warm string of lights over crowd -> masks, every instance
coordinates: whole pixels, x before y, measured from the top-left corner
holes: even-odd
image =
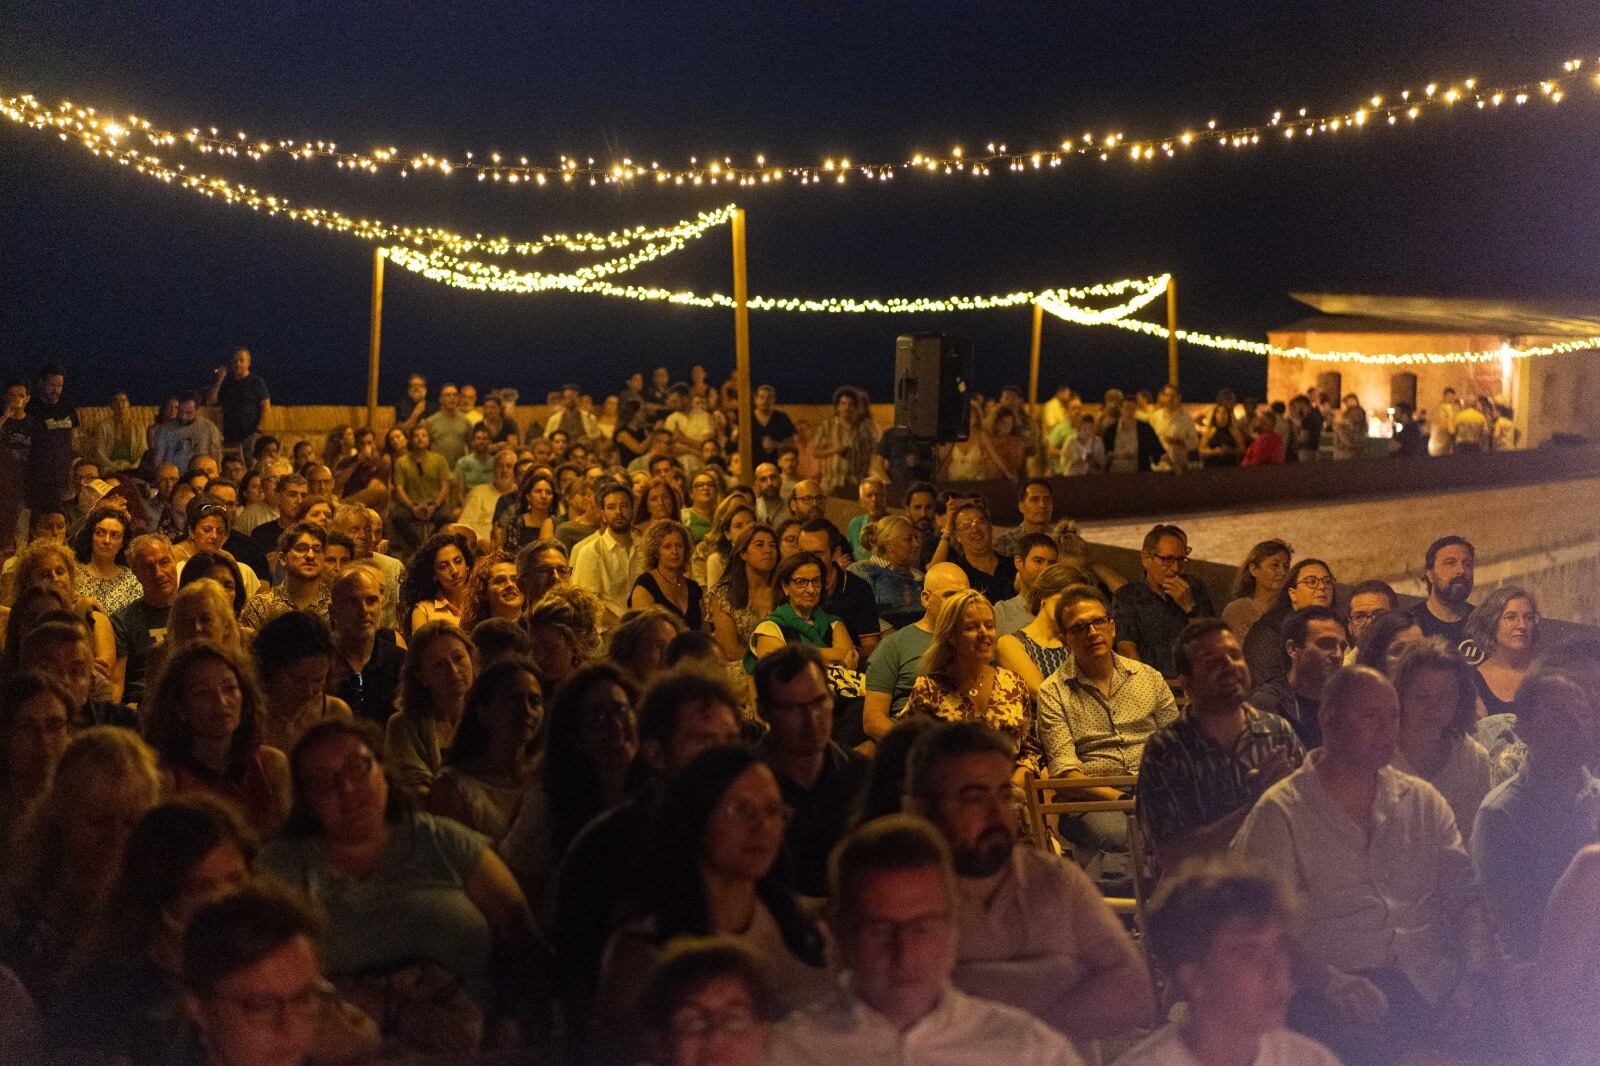
[[[537,189],[548,186],[656,185],[673,187],[844,184],[852,177],[884,182],[907,173],[986,177],[998,171],[1023,172],[1051,170],[1076,157],[1142,162],[1173,157],[1208,145],[1239,150],[1269,142],[1303,140],[1376,126],[1397,127],[1436,113],[1465,109],[1492,112],[1518,108],[1533,102],[1559,103],[1581,83],[1600,87],[1600,73],[1586,73],[1583,59],[1569,59],[1547,77],[1499,88],[1484,86],[1474,77],[1429,82],[1416,88],[1368,95],[1353,107],[1313,114],[1308,107],[1274,110],[1269,119],[1246,125],[1222,125],[1215,119],[1187,126],[1177,122],[1162,136],[1133,137],[1121,130],[1092,130],[1019,149],[993,140],[973,149],[954,145],[938,151],[919,151],[899,160],[859,161],[843,155],[804,165],[785,165],[757,152],[747,159],[691,157],[686,165],[644,163],[625,157],[608,162],[589,156],[559,155],[555,164],[532,162],[528,154],[496,151],[441,154],[392,146],[357,150],[340,149],[336,140],[254,136],[239,129],[230,136],[215,126],[192,126],[180,133],[134,114],[122,118],[68,102],[50,108],[28,93],[3,99],[6,116],[36,128],[48,128],[104,151],[142,145],[142,151],[185,151],[207,156],[259,161],[276,158],[332,162],[339,172],[369,175],[395,171],[399,174],[472,175],[479,181]]]

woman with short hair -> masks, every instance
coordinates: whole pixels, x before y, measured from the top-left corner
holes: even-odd
[[[1433,636],[1408,647],[1400,657],[1391,678],[1399,698],[1400,718],[1398,740],[1391,766],[1431,783],[1449,803],[1464,842],[1469,841],[1477,811],[1491,786],[1491,767],[1488,753],[1472,734],[1477,721],[1477,699],[1473,682],[1473,670],[1459,652],[1442,639]]]
[[[761,1066],[765,1059],[768,1026],[779,1017],[776,1000],[761,971],[760,959],[735,937],[681,937],[669,942],[652,970],[640,998],[640,1019],[647,1032],[653,1061],[664,1066],[699,1066],[714,1039],[719,1066]]]
[[[236,619],[253,594],[252,588],[259,587],[259,580],[254,578],[254,571],[240,566],[232,556],[224,552],[200,552],[187,561],[180,569],[178,582],[180,590],[197,581],[209,579],[218,584],[228,598],[231,615]]]
[[[1466,619],[1462,650],[1475,665],[1473,680],[1485,716],[1512,712],[1517,690],[1531,668],[1540,646],[1540,616],[1535,598],[1520,586],[1508,585],[1491,591]]]
[[[857,656],[854,644],[842,621],[820,607],[826,580],[823,561],[811,552],[800,552],[780,562],[774,577],[776,606],[770,614],[755,626],[744,659],[745,672],[753,674],[756,662],[792,642],[802,642],[818,648],[825,662],[854,668]]]

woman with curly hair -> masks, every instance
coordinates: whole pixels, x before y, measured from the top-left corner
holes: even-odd
[[[428,537],[412,558],[403,577],[400,590],[400,619],[406,638],[430,621],[443,620],[459,624],[467,599],[467,581],[472,561],[472,549],[466,538],[459,533],[441,532]]]
[[[469,634],[480,621],[490,618],[501,618],[514,621],[520,619],[525,603],[525,597],[517,579],[516,563],[512,555],[504,551],[495,551],[479,560],[474,566],[467,583],[466,602],[462,615],[461,626]]]
[[[514,555],[522,545],[555,537],[558,488],[553,476],[541,467],[534,467],[524,474],[516,487],[514,501],[494,524],[493,535],[493,547]]]
[[[685,526],[673,519],[660,519],[653,523],[645,537],[645,570],[636,580],[630,595],[630,607],[636,610],[657,606],[676,614],[688,629],[699,630],[705,625],[702,605],[703,589],[688,573],[691,550],[691,535]]]
[[[665,653],[667,645],[683,628],[680,618],[662,607],[651,607],[633,613],[608,633],[605,656],[608,661],[630,674],[642,688],[666,668]]]
[[[201,642],[187,645],[173,654],[145,700],[146,736],[160,758],[166,795],[179,796],[198,792],[215,795],[238,805],[254,829],[265,840],[279,830],[289,810],[290,794],[287,758],[282,751],[261,743],[263,699],[248,660],[215,644]]]
[[[80,565],[76,587],[77,595],[92,599],[108,616],[143,596],[142,589],[125,560],[126,545],[132,540],[131,524],[126,514],[113,508],[99,506],[85,518],[73,540],[74,555]]]
[[[51,586],[60,592],[73,612],[83,618],[90,635],[95,654],[95,668],[98,681],[109,683],[116,657],[114,637],[108,615],[90,599],[78,593],[78,570],[76,556],[65,544],[50,542],[35,542],[16,555],[12,605],[18,604],[25,593],[39,586]],[[9,606],[4,614],[9,615]]]
[[[717,507],[710,531],[694,548],[691,564],[692,577],[704,588],[714,587],[721,581],[732,552],[733,545],[746,530],[757,523],[758,519],[753,504],[739,495],[729,494]]]

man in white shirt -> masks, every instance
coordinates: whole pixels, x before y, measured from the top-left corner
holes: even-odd
[[[869,822],[842,841],[830,862],[830,924],[845,975],[837,992],[791,1015],[772,1029],[766,1066],[846,1066],[888,1062],[903,1066],[962,1066],[1003,1056],[1007,1066],[1077,1066],[1082,1062],[1067,1039],[1023,1010],[967,996],[950,985],[957,954],[957,897],[950,855],[934,828],[920,818],[894,814]]]
[[[571,443],[583,439],[592,439],[599,436],[598,420],[592,412],[583,410],[580,404],[580,391],[576,385],[567,384],[561,388],[561,403],[546,420],[545,435],[549,437],[558,431],[565,431]]]
[[[632,587],[642,570],[642,561],[632,536],[633,499],[629,488],[613,481],[598,491],[597,497],[601,514],[601,528],[599,532],[578,543],[572,553],[573,583],[599,596],[606,615],[603,624],[606,628],[616,625],[627,611]]]
[[[1020,1007],[1075,1041],[1101,1039],[1149,1025],[1155,1006],[1150,974],[1120,923],[1080,866],[1048,852],[1017,846],[1016,800],[1012,783],[1016,754],[1012,740],[981,722],[941,723],[919,739],[909,755],[906,785],[907,809],[931,820],[951,849],[957,880],[958,959],[953,983],[964,992]]]
[[[1188,1007],[1183,1020],[1169,1023],[1125,1053],[1114,1066],[1309,1066],[1340,1066],[1329,1049],[1285,1027],[1287,1006],[1293,989],[1290,970],[1290,906],[1276,881],[1241,868],[1218,863],[1169,876],[1150,905],[1145,921],[1146,945]]]
[[[1198,429],[1193,419],[1182,406],[1181,395],[1176,387],[1169,385],[1162,389],[1149,416],[1150,425],[1155,429],[1166,453],[1169,469],[1181,474],[1188,466],[1190,456],[1197,451],[1199,444]]]
[[[1399,700],[1389,680],[1367,667],[1344,667],[1327,683],[1319,713],[1324,742],[1300,768],[1265,791],[1233,842],[1233,851],[1277,871],[1299,887],[1305,917],[1299,939],[1303,974],[1289,1013],[1294,1027],[1330,1046],[1345,1063],[1392,1063],[1410,1050],[1431,1048],[1447,1028],[1463,1040],[1481,1020],[1495,978],[1487,972],[1492,951],[1473,872],[1449,805],[1432,785],[1391,768],[1399,724]]]

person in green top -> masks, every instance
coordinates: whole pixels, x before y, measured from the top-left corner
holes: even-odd
[[[812,552],[798,552],[781,562],[774,576],[774,586],[781,595],[775,609],[755,627],[744,661],[746,671],[753,673],[756,662],[791,642],[803,642],[819,648],[825,662],[842,664],[853,669],[857,661],[856,649],[842,621],[822,610],[819,605],[823,594],[823,562]]]
[[[711,531],[717,507],[722,497],[723,489],[720,475],[713,468],[707,468],[698,473],[691,482],[688,506],[682,509],[681,521],[689,530],[693,545],[698,543]]]
[[[888,514],[888,481],[876,475],[871,475],[861,480],[858,489],[858,500],[866,510],[850,519],[846,532],[856,561],[864,561],[874,554],[872,548],[862,546],[862,534],[866,527],[873,524]]]
[[[408,553],[454,516],[449,513],[448,506],[452,477],[450,465],[444,456],[431,449],[431,433],[428,425],[418,425],[410,430],[407,452],[396,460],[393,480],[394,504],[391,510],[391,523],[403,550]]]

